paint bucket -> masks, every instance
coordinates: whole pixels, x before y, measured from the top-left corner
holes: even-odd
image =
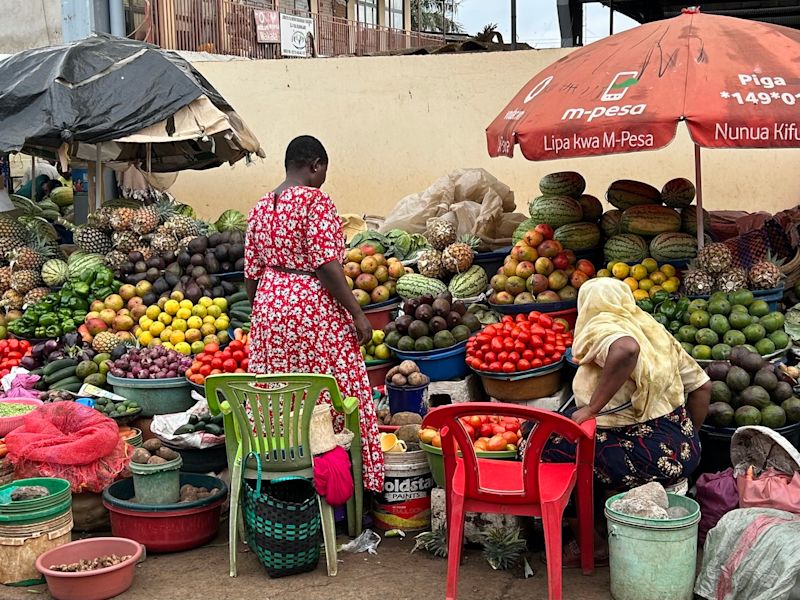
[[[385,480],[383,490],[374,500],[373,515],[376,527],[383,530],[399,529],[405,531],[429,530],[431,519],[431,493],[434,483],[429,464],[425,452],[420,449],[403,453],[397,452],[384,453],[385,467]]]

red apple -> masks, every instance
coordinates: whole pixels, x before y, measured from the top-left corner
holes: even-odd
[[[587,274],[590,278],[596,276],[596,271],[594,265],[590,261],[585,259],[578,260],[576,265],[577,269]]]
[[[564,270],[571,265],[570,264],[568,257],[565,252],[561,252],[554,257],[553,258],[553,263],[556,269]]]
[[[554,235],[554,229],[549,225],[544,223],[540,223],[533,229],[537,232],[540,233],[545,240],[552,240]]]

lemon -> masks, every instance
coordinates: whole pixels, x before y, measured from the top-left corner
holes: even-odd
[[[192,310],[192,315],[195,316],[202,318],[206,316],[207,314],[207,308],[201,305],[195,305]]]
[[[607,269],[602,269],[597,272],[596,276],[599,277],[611,277],[612,275],[611,271]]]
[[[659,269],[666,277],[670,278],[676,276],[676,270],[674,266],[669,264],[664,264]]]
[[[190,300],[186,299],[185,299],[179,302],[179,304],[180,308],[185,309],[191,310],[192,309],[194,305],[193,304]]]
[[[188,343],[184,342],[180,342],[175,345],[175,350],[183,355],[187,355],[191,354],[191,347]]]
[[[653,298],[657,292],[661,291],[665,288],[659,285],[655,285],[650,289],[649,294],[650,292],[650,297]]]
[[[152,347],[159,346],[163,345],[163,341],[159,338],[154,338],[151,342],[148,347]]]
[[[218,344],[219,343],[219,339],[216,335],[212,334],[210,335],[206,335],[203,339],[203,343],[205,344],[214,343]]]
[[[138,339],[139,335],[143,332],[143,329],[137,324],[132,330],[133,335]]]
[[[667,280],[667,276],[661,271],[656,271],[650,275],[650,279],[657,285],[661,285]]]
[[[645,258],[641,264],[647,269],[648,273],[652,273],[658,270],[658,264],[656,260],[652,258]]]
[[[168,300],[164,306],[164,310],[167,314],[175,316],[180,308],[179,302],[175,300]]]
[[[215,321],[216,320],[214,316],[208,315],[202,319],[204,324],[209,324],[213,325]]]
[[[625,277],[627,278],[623,279],[623,283],[624,283],[629,286],[632,291],[634,291],[638,290],[638,282],[635,278],[631,277]]]
[[[220,318],[218,318],[215,322],[215,328],[219,331],[224,331],[228,329],[229,323],[228,319]]]
[[[187,323],[184,319],[173,319],[172,326],[173,330],[185,332],[187,328]]]
[[[222,311],[226,310],[228,305],[227,302],[226,298],[222,297],[218,297],[213,299],[213,304],[219,307]]]
[[[170,339],[173,330],[171,328],[167,328],[159,334],[159,339],[160,339],[164,342],[168,341]]]
[[[639,281],[639,290],[649,291],[654,285],[655,285],[651,279],[647,278],[646,278]]]
[[[150,332],[146,331],[141,333],[138,337],[139,344],[142,346],[148,346],[152,342],[153,338]]]
[[[623,280],[628,277],[630,273],[630,269],[628,265],[619,261],[618,263],[614,264],[611,270],[614,277],[618,279]]]
[[[199,299],[198,304],[207,308],[211,306],[213,304],[213,300],[206,296],[204,296]]]
[[[638,289],[633,292],[634,298],[637,302],[642,300],[649,299],[649,295],[647,291],[640,289]]]
[[[190,316],[191,318],[191,309],[185,308],[184,309],[183,307],[179,309],[175,315],[176,319],[187,320]]]
[[[203,352],[205,345],[203,341],[196,341],[191,344],[191,350],[192,354],[198,354],[202,352]]]
[[[221,331],[216,334],[216,336],[219,344],[225,344],[229,342],[230,341],[230,337],[227,332],[228,331]]]
[[[141,317],[139,321],[139,325],[142,329],[146,330],[150,329],[149,328],[153,323],[154,322],[145,315]]]
[[[176,301],[180,302],[180,301],[184,300],[184,296],[183,292],[178,291],[174,291],[170,294],[169,298]]]
[[[208,336],[216,334],[216,328],[214,325],[213,321],[210,323],[204,323],[200,329],[201,334],[205,337]]]
[[[631,276],[638,281],[639,281],[647,277],[649,272],[647,268],[643,264],[638,264],[631,268],[630,273]]]
[[[166,327],[162,322],[156,321],[149,327],[149,333],[155,336],[159,336],[163,332]]]
[[[672,294],[677,292],[680,286],[680,282],[675,278],[671,278],[663,283],[663,289],[668,292]]]
[[[219,318],[222,313],[222,312],[221,308],[215,305],[211,305],[207,307],[207,314],[215,318]]]
[[[162,312],[159,316],[158,321],[166,325],[170,325],[172,321],[172,316],[166,312]]]
[[[201,332],[197,329],[190,328],[186,330],[185,335],[185,340],[190,343],[196,342],[202,338]]]
[[[169,338],[169,343],[175,345],[184,342],[185,338],[184,333],[181,331],[174,330]]]
[[[167,341],[162,344],[163,346],[164,347],[171,350],[174,350],[174,345],[171,343]]]
[[[197,316],[192,316],[187,319],[187,326],[191,329],[198,329],[198,330],[202,327],[203,323],[202,319]]]
[[[156,305],[152,305],[147,307],[145,315],[150,319],[154,321],[157,320],[162,310]]]
[[[617,261],[612,261],[607,264],[607,268],[608,270],[613,272],[613,269],[614,267],[617,263]]]

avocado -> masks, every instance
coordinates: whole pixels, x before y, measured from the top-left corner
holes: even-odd
[[[173,435],[179,435],[191,433],[195,433],[195,429],[193,425],[188,423],[183,425],[174,431]]]
[[[771,394],[772,399],[777,403],[779,403],[792,397],[793,393],[793,390],[791,385],[783,381],[777,383],[775,388]]]
[[[735,411],[734,420],[737,427],[752,425],[761,425],[761,412],[756,408],[752,406],[742,406]]]
[[[781,407],[785,412],[790,423],[795,423],[800,422],[800,398],[792,397],[782,402]]]
[[[434,342],[428,335],[424,335],[415,340],[414,345],[414,351],[429,351],[434,349]]]
[[[714,381],[712,385],[710,402],[714,403],[721,402],[730,403],[733,394],[724,381]]]
[[[730,405],[724,402],[714,402],[709,406],[706,421],[707,423],[715,427],[731,427],[733,424],[735,411]]]
[[[456,341],[452,333],[447,330],[437,332],[435,335],[433,341],[434,346],[437,348],[448,348],[455,345]]]
[[[421,321],[428,322],[434,315],[434,313],[431,305],[422,304],[415,310],[414,315],[415,319]]]
[[[471,332],[468,326],[464,324],[454,327],[451,332],[456,342],[457,343],[465,340],[469,338]]]
[[[478,318],[473,314],[469,312],[461,317],[462,325],[463,325],[469,328],[470,332],[475,332],[480,330],[482,326]]]
[[[746,388],[741,394],[742,403],[758,408],[759,410],[769,405],[771,402],[769,393],[763,388],[757,385],[753,385]]]
[[[413,315],[409,314],[404,314],[396,319],[395,323],[397,331],[402,335],[408,334],[408,329],[411,324],[414,320]]]
[[[732,366],[729,370],[725,380],[727,385],[733,392],[741,392],[750,385],[750,376],[744,369],[738,366]]]
[[[779,406],[771,404],[761,409],[761,419],[762,425],[773,429],[777,429],[782,427],[786,424],[787,418],[786,412]]]
[[[447,329],[447,323],[445,319],[441,316],[434,316],[430,321],[430,330],[435,334],[442,331]]]
[[[759,370],[755,375],[753,379],[753,383],[760,386],[770,393],[774,391],[779,383],[773,367],[770,365]]]
[[[424,321],[420,320],[414,320],[410,325],[408,329],[408,333],[412,338],[417,339],[424,336],[428,336],[429,332],[429,327]]]
[[[445,299],[441,298],[437,298],[432,304],[433,315],[441,317],[446,317],[451,310],[450,302]]]
[[[415,348],[415,341],[413,337],[407,336],[402,336],[399,340],[397,345],[397,349],[401,351],[413,351]]]

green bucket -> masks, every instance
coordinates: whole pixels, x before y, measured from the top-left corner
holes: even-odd
[[[106,382],[113,387],[114,393],[127,399],[136,401],[142,409],[140,417],[151,417],[157,415],[178,413],[183,412],[192,407],[196,402],[191,398],[191,389],[189,381],[184,377],[160,379],[134,379],[120,378],[109,374]]]
[[[143,464],[131,462],[129,468],[133,476],[134,491],[136,502],[142,505],[160,505],[177,503],[180,496],[180,468],[182,464],[182,457],[160,464]]]
[[[669,507],[683,507],[689,511],[689,515],[678,519],[655,520],[626,515],[610,508],[611,504],[625,495],[619,494],[607,500],[605,508],[609,534],[609,557],[611,594],[614,600],[692,600],[696,570],[698,525],[700,518],[700,507],[694,500],[678,495],[668,493]]]

